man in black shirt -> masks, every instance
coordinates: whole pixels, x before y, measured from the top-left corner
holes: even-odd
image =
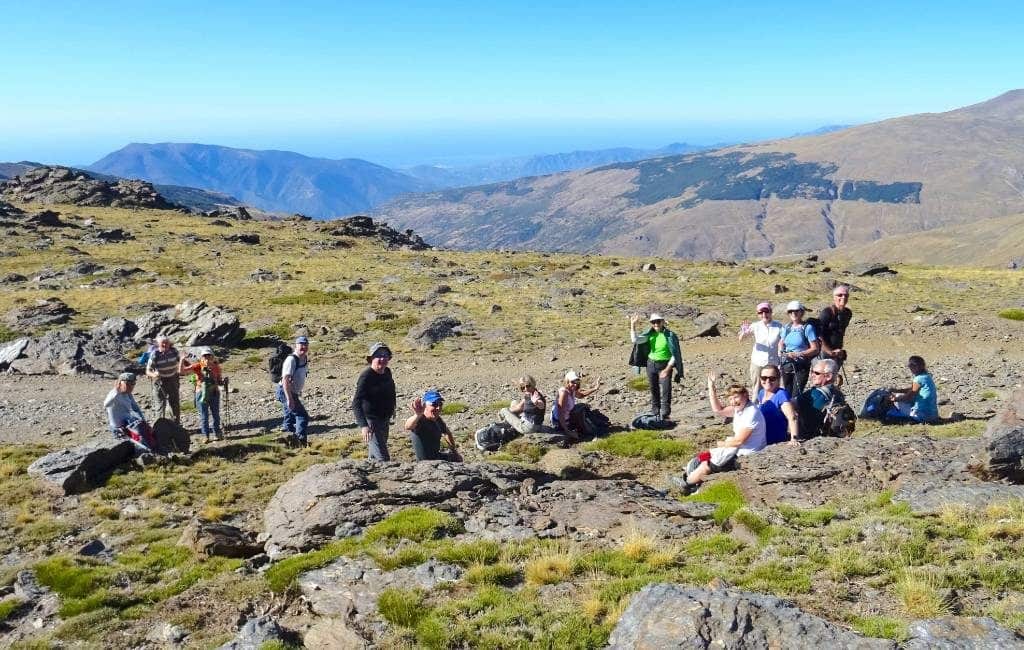
[[[422,398],[417,398],[410,404],[414,414],[406,420],[404,428],[411,433],[413,448],[418,461],[427,460],[436,460],[461,461],[462,459],[457,450],[457,446],[453,435],[440,415],[443,407],[443,398],[437,390],[431,390],[426,392]],[[449,452],[440,452],[442,435],[450,448]]]
[[[352,406],[357,425],[360,426],[364,442],[368,444],[368,455],[371,460],[390,461],[388,446],[388,426],[396,408],[396,388],[389,365],[392,355],[391,351],[385,344],[378,342],[372,345],[366,358],[368,364],[357,380]]]
[[[833,304],[821,310],[819,317],[821,330],[818,334],[822,343],[821,358],[830,358],[836,362],[837,368],[841,367],[847,356],[844,346],[844,338],[846,330],[852,318],[852,311],[847,307],[851,288],[845,284],[840,284],[833,289]]]

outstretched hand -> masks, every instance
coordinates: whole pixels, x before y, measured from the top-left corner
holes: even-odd
[[[707,383],[713,386],[715,382],[716,378],[716,374],[712,371],[708,371],[707,376]]]
[[[629,319],[631,327],[635,327],[636,324],[641,321],[641,317],[639,313],[634,313],[630,315]]]
[[[410,407],[413,412],[418,415],[422,415],[424,411],[424,405],[421,397],[417,397],[410,402]]]

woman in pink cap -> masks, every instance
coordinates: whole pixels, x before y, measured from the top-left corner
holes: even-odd
[[[759,387],[760,370],[769,365],[779,366],[778,346],[783,328],[782,324],[772,318],[772,305],[768,302],[762,302],[757,305],[758,320],[752,324],[748,321],[743,321],[740,328],[739,340],[743,340],[747,336],[752,334],[754,338],[754,344],[751,355],[749,374],[750,380],[753,390],[752,394],[756,394]]]

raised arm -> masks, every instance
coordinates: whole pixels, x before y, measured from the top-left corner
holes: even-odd
[[[723,406],[716,392],[714,383],[715,379],[715,374],[709,371],[707,377],[707,384],[709,404],[713,412],[720,417],[729,417],[733,415],[734,411],[734,406]]]

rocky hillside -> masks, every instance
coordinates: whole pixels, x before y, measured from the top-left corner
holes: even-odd
[[[182,143],[138,144],[127,145],[89,166],[90,170],[126,178],[139,178],[155,183],[201,188],[231,195],[248,204],[270,211],[303,214],[318,218],[334,217],[361,212],[403,193],[420,191],[431,187],[420,180],[359,159],[334,160],[308,157],[286,151],[255,151],[208,145]]]
[[[503,247],[525,249],[668,255],[692,259],[740,259],[829,249],[1017,213],[1024,211],[1024,92],[1015,90],[987,102],[945,113],[914,115],[822,134],[645,161],[615,164],[595,169],[399,198],[378,209],[377,214],[393,223],[416,229],[428,240],[466,249]]]

